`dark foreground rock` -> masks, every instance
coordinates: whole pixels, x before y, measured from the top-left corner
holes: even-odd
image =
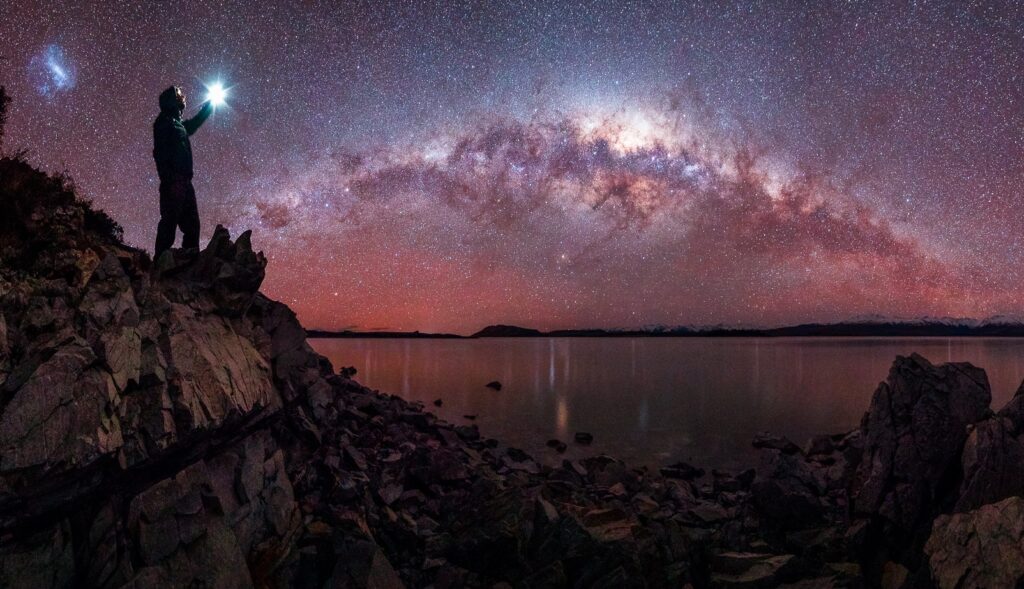
[[[782,437],[759,435],[761,462],[757,470],[731,473],[679,463],[651,473],[603,455],[546,466],[523,452],[482,436],[475,425],[451,425],[413,403],[364,388],[312,351],[292,311],[258,293],[266,263],[246,232],[234,240],[220,227],[197,257],[171,252],[155,262],[119,241],[115,223],[76,198],[66,185],[14,160],[0,159],[0,360],[0,587],[709,587],[1012,586],[1020,581],[1022,398],[992,415],[984,372],[967,365],[932,365],[919,356],[897,359],[858,430],[812,439],[803,449]]]
[[[974,511],[940,516],[935,520],[931,535],[925,547],[933,577],[938,586],[944,588],[973,587],[1019,587],[1024,581],[1024,498],[1012,497],[999,502],[983,506]]]

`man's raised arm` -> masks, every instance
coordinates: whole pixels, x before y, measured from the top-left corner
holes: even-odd
[[[195,133],[210,115],[213,111],[213,106],[210,101],[206,101],[196,115],[182,123],[188,135],[190,136]]]

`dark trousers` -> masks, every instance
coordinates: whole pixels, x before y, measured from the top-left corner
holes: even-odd
[[[160,219],[158,224],[155,248],[154,260],[173,245],[176,237],[176,229],[180,227],[183,235],[182,248],[198,248],[200,228],[200,220],[197,207],[195,192],[190,179],[178,179],[169,181],[160,181]]]

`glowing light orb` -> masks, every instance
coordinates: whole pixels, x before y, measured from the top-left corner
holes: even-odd
[[[206,98],[214,107],[222,105],[226,102],[227,90],[221,82],[216,82],[207,86],[207,94]]]

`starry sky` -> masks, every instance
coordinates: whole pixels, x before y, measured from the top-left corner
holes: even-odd
[[[218,79],[230,88],[227,101],[192,139],[204,243],[216,225],[254,230],[254,245],[270,258],[264,292],[291,305],[307,328],[471,332],[494,322],[551,328],[669,325],[769,325],[842,320],[865,315],[983,317],[1024,314],[1024,193],[1024,13],[1019,5],[982,2],[398,2],[43,2],[0,0],[0,79],[14,99],[4,149],[27,149],[30,160],[46,169],[69,172],[80,190],[124,225],[127,241],[151,251],[158,214],[157,180],[151,152],[158,93],[171,84],[183,85],[194,113],[208,84]]]

